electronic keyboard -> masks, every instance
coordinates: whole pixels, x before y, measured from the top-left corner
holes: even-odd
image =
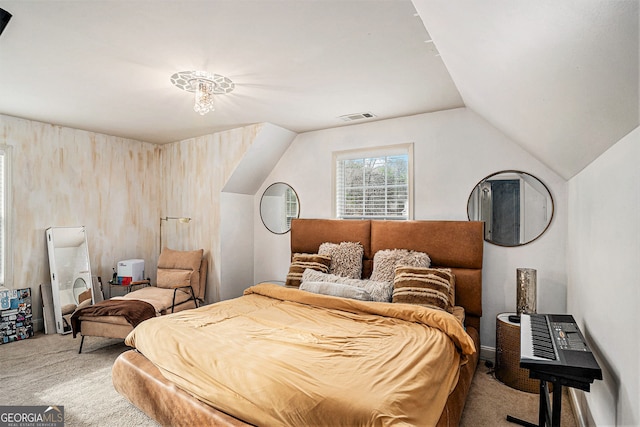
[[[602,372],[572,315],[544,314],[521,314],[521,333],[520,366],[535,371],[568,378],[577,381],[591,383],[596,379],[602,379]]]
[[[588,392],[591,384],[596,379],[602,379],[602,372],[573,317],[569,315],[537,314],[520,314],[520,367],[529,369],[530,378],[540,380],[540,388],[538,424],[534,424],[512,416],[507,415],[507,421],[526,427],[560,427],[562,402],[562,387],[566,386],[580,389]],[[550,389],[547,382],[553,384],[553,405],[550,401]]]

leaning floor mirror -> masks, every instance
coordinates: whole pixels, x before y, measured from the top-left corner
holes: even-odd
[[[85,229],[84,227],[51,227],[46,230],[46,235],[52,290],[54,315],[57,333],[63,334],[71,332],[70,317],[79,306],[90,304],[94,299],[92,295],[92,278]]]

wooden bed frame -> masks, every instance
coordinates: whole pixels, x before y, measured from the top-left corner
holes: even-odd
[[[471,382],[479,360],[480,340],[479,336],[482,302],[483,223],[466,221],[388,221],[366,220],[298,219],[292,221],[291,238],[291,253],[317,253],[320,244],[327,242],[359,241],[364,246],[363,278],[369,277],[372,270],[374,254],[379,250],[402,248],[428,253],[433,267],[451,268],[456,277],[456,304],[465,308],[465,325],[469,334],[475,342],[477,351],[461,369],[458,383],[447,401],[437,426],[458,426]],[[120,355],[114,363],[112,375],[114,388],[149,416],[163,425],[180,426],[206,425],[211,426],[248,426],[245,422],[230,416],[200,401],[167,380],[151,362],[134,349]]]

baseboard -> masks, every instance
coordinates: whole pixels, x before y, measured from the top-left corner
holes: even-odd
[[[572,388],[568,388],[569,399],[573,410],[577,426],[580,427],[588,427],[596,425],[595,421],[592,416],[590,411],[583,391]]]
[[[480,351],[480,359],[485,361],[489,361],[493,363],[495,363],[495,361],[496,351],[494,347],[482,346],[481,344]]]
[[[32,320],[32,325],[34,333],[35,332],[44,331],[44,323],[42,318],[37,318]]]

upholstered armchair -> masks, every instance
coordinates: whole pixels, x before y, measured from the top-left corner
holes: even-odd
[[[153,305],[158,313],[163,314],[171,313],[189,308],[196,308],[199,302],[204,300],[208,264],[202,249],[191,251],[178,251],[167,248],[163,248],[158,261],[156,285],[148,286],[126,294],[123,298],[143,300]]]

